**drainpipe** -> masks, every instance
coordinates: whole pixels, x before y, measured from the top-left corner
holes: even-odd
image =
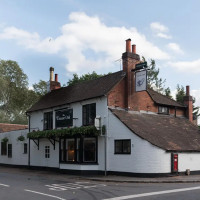
[[[108,105],[107,108],[107,125],[105,133],[105,141],[104,139],[105,145],[104,143],[105,147],[105,171],[104,175],[107,176],[107,145],[108,131],[109,124],[109,120],[108,116],[109,118],[108,109]]]
[[[28,165],[30,168],[30,139],[29,137],[29,142],[28,147],[29,145],[28,158]]]
[[[29,137],[28,146],[28,165],[30,168],[30,139]],[[31,130],[30,125],[30,120],[31,116],[27,113],[26,114],[28,117],[28,131],[30,134],[30,128]]]

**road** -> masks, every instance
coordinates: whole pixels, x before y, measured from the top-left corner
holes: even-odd
[[[22,170],[10,168],[0,167],[0,200],[47,200],[90,200],[123,200],[127,199],[150,200],[157,200],[155,199],[164,200],[170,200],[177,199],[186,200],[190,199],[194,200],[196,199],[200,200],[200,184],[196,183],[182,183],[177,184],[173,183],[168,184],[154,183],[153,184],[147,183],[143,184],[135,183],[127,183],[105,182],[98,182],[85,180],[82,178],[66,175],[58,174],[51,172],[46,172],[30,170]]]

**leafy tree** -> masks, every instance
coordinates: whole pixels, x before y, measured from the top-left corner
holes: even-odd
[[[159,68],[157,69],[156,67],[155,60],[151,59],[150,62],[150,64],[148,64],[147,81],[148,87],[155,90],[160,93],[164,93],[165,92],[164,89],[166,80],[164,80],[161,78],[159,78]],[[144,57],[141,58],[143,59],[141,60],[146,61]]]
[[[35,84],[35,90],[37,91],[29,90],[28,85],[28,78],[27,76],[19,66],[17,62],[9,60],[0,60],[0,86],[1,84],[0,91],[0,122],[25,124],[27,123],[26,111],[40,98],[40,91],[37,86],[37,84]],[[39,86],[41,85],[39,81]]]
[[[3,122],[11,122],[15,123],[15,119],[20,118],[21,118],[23,114],[21,113],[25,113],[26,107],[24,103],[24,93],[26,93],[28,86],[28,79],[27,77],[17,63],[17,62],[9,60],[5,61],[6,60],[0,60],[0,86],[1,84],[0,91],[0,115],[3,116]],[[22,123],[26,121],[26,117],[23,117]]]
[[[184,103],[184,97],[186,94],[183,86],[181,86],[178,84],[177,83],[177,87],[176,90],[177,88],[176,97],[176,101],[182,104]]]
[[[200,116],[200,107],[199,106],[195,106],[196,99],[193,97],[193,118],[196,119]]]
[[[174,98],[171,96],[171,91],[169,87],[168,86],[165,90],[164,88],[164,94],[168,97],[172,99]]]
[[[33,84],[33,88],[34,92],[40,96],[42,96],[46,94],[47,92],[47,83],[45,81],[41,80],[40,79],[39,83],[37,83]]]
[[[177,87],[176,100],[176,101],[182,104],[184,104],[184,97],[186,94],[184,90],[184,87],[179,85],[178,83]],[[196,119],[200,116],[200,107],[196,106],[195,105],[196,100],[193,96],[193,118]]]
[[[78,83],[83,82],[90,80],[93,80],[103,76],[107,74],[97,74],[94,70],[92,73],[88,73],[83,75],[79,77],[78,74],[74,73],[76,74],[73,74],[73,78],[68,81],[67,84],[68,85],[73,85]]]

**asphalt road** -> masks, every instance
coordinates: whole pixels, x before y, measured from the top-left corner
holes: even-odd
[[[166,183],[161,184],[155,183],[152,184],[148,183],[143,184],[135,183],[127,183],[105,182],[99,182],[89,181],[81,178],[48,172],[28,170],[21,170],[9,168],[4,168],[0,167],[0,200],[52,200],[56,199],[63,200],[120,200],[125,199],[154,200],[158,199],[161,200],[171,200],[176,199],[186,200],[190,199],[194,200],[196,199],[200,200],[200,184],[196,183],[181,183],[177,184],[173,183],[168,184]]]

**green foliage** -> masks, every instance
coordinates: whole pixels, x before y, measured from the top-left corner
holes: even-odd
[[[20,136],[16,139],[19,141],[24,141],[25,139],[25,137],[21,135],[22,136]]]
[[[165,85],[164,85],[166,80],[164,80],[161,78],[159,78],[159,67],[157,70],[155,60],[151,59],[150,62],[150,64],[148,64],[148,69],[149,69],[147,73],[147,81],[148,87],[160,93],[164,93],[164,89]],[[141,58],[143,59],[141,60],[146,61],[144,57]]]
[[[28,84],[28,79],[27,77],[17,63],[17,62],[9,60],[5,61],[6,60],[0,60],[0,86],[1,84],[0,91],[0,116],[3,116],[1,122],[16,123],[17,119],[19,119],[23,121],[21,122],[26,122],[26,117],[23,116],[27,108],[26,105],[27,105],[25,101],[26,101]]]
[[[90,80],[93,80],[103,76],[107,74],[98,74],[94,71],[91,73],[85,74],[79,77],[78,74],[74,73],[76,74],[73,74],[73,78],[68,81],[67,84],[68,85],[70,85],[68,86],[83,82]]]
[[[1,141],[1,142],[6,143],[9,141],[7,137],[4,137]]]
[[[176,101],[182,104],[184,103],[184,97],[186,94],[183,86],[180,86],[178,83],[177,85],[177,89],[176,87],[177,91],[176,96]]]
[[[83,126],[81,127],[68,128],[62,129],[47,130],[43,131],[35,131],[28,133],[27,137],[31,139],[48,138],[56,138],[68,136],[75,136],[79,135],[92,136],[96,136],[100,135],[100,131],[95,128],[97,127],[93,126]],[[103,125],[102,129],[105,131],[105,127]]]
[[[193,97],[193,118],[196,119],[200,116],[200,107],[199,106],[195,106],[196,99]]]
[[[45,81],[41,80],[40,79],[39,83],[37,83],[33,84],[33,89],[36,94],[40,96],[42,96],[46,94],[47,92],[47,83]]]
[[[171,95],[171,91],[169,87],[168,87],[165,89],[164,90],[165,97],[166,96],[169,98],[173,99]]]
[[[43,92],[42,87],[45,84],[41,81],[37,84],[34,85],[34,87],[35,91],[31,90],[29,90],[28,85],[28,78],[27,76],[20,67],[17,62],[9,60],[0,60],[0,86],[1,84],[0,91],[0,123],[4,123],[27,124],[27,119],[26,112],[41,96],[40,92]]]
[[[182,104],[184,104],[184,97],[186,94],[183,86],[181,84],[181,87],[178,83],[177,87],[176,100],[176,101]],[[193,96],[193,118],[196,119],[200,116],[200,107],[196,106],[195,105],[196,100]]]

